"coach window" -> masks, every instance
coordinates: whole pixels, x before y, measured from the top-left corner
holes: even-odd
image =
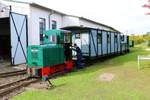
[[[40,44],[43,44],[43,33],[46,29],[46,22],[45,18],[39,18],[39,26],[40,38]]]
[[[111,34],[107,33],[107,43],[110,43],[110,35]]]
[[[57,42],[57,36],[56,35],[53,35],[49,36],[49,42],[53,44],[56,44]]]
[[[117,35],[115,35],[115,43],[117,43]]]
[[[65,33],[64,36],[64,43],[70,43],[71,41],[71,36],[67,33]]]
[[[52,20],[52,29],[57,29],[57,22],[54,20]]]
[[[76,39],[80,39],[81,36],[80,33],[76,33],[75,36]]]
[[[98,40],[97,39],[99,45],[100,43],[101,45],[102,40],[102,36],[101,32],[98,32],[97,38]]]
[[[121,36],[121,41],[124,41],[124,35]]]

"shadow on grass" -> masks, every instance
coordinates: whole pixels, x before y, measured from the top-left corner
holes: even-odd
[[[75,70],[72,72],[66,75],[70,75],[72,76],[80,74],[80,75],[85,74],[92,73],[103,68],[112,67],[120,66],[123,65],[128,62],[136,62],[137,60],[137,56],[140,55],[145,54],[149,54],[142,49],[140,48],[134,48],[132,49],[131,49],[129,53],[121,55],[111,56],[102,58],[92,61],[93,64],[89,66],[86,67],[86,68],[79,70]]]
[[[47,89],[49,90],[53,90],[53,89],[65,86],[67,85],[64,83],[63,84],[55,85],[54,84]]]
[[[141,70],[150,69],[150,67],[146,66],[148,67],[143,67],[139,69]]]

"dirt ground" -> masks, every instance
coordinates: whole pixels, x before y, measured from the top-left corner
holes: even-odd
[[[42,81],[40,82],[36,82],[38,83],[31,84],[27,87],[25,88],[28,90],[33,89],[46,90],[52,87],[48,82]]]
[[[22,93],[26,91],[33,90],[47,90],[52,88],[55,86],[51,86],[47,83],[49,82],[41,81],[39,82],[30,84],[29,86],[20,88],[21,89],[18,89],[7,95],[3,97],[0,97],[0,100],[8,100],[12,98],[12,97]]]
[[[21,70],[26,69],[26,64],[24,64],[13,66],[9,63],[11,62],[6,61],[2,61],[1,63],[0,61],[0,70],[1,68],[0,73],[3,73],[8,72]]]
[[[112,73],[102,73],[104,74],[100,74],[99,79],[101,81],[107,81],[108,82],[112,81],[115,77],[116,76]]]
[[[9,61],[1,60],[0,61],[0,73],[4,73],[9,72],[22,70],[26,69],[26,64],[23,64],[15,66],[11,66],[10,62]],[[17,76],[14,76],[10,77],[12,76],[5,78],[0,78],[0,85],[7,84],[5,83],[10,83],[16,81],[25,77],[27,77],[27,75],[21,75]],[[8,98],[18,94],[26,90],[24,89],[26,88],[22,88],[19,90],[17,90],[6,96],[2,97],[0,97],[0,100],[8,100]]]

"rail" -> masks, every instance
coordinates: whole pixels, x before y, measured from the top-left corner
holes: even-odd
[[[3,73],[0,73],[0,78],[9,77],[10,76],[14,76],[26,74],[26,70],[22,70],[18,71],[15,71]]]
[[[9,94],[15,90],[19,89],[19,88],[27,86],[31,84],[32,83],[38,82],[39,80],[38,79],[24,78],[25,79],[20,79],[20,80],[9,83],[2,85],[0,85],[0,97],[4,97],[5,95]]]

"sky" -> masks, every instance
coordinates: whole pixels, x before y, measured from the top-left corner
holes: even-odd
[[[71,15],[74,15],[83,17],[88,18],[95,21],[108,25],[126,34],[143,34],[149,32],[150,32],[150,15],[144,15],[148,12],[150,12],[150,9],[144,8],[141,6],[147,3],[147,0],[19,0],[22,1],[32,1],[48,7],[55,10]]]

